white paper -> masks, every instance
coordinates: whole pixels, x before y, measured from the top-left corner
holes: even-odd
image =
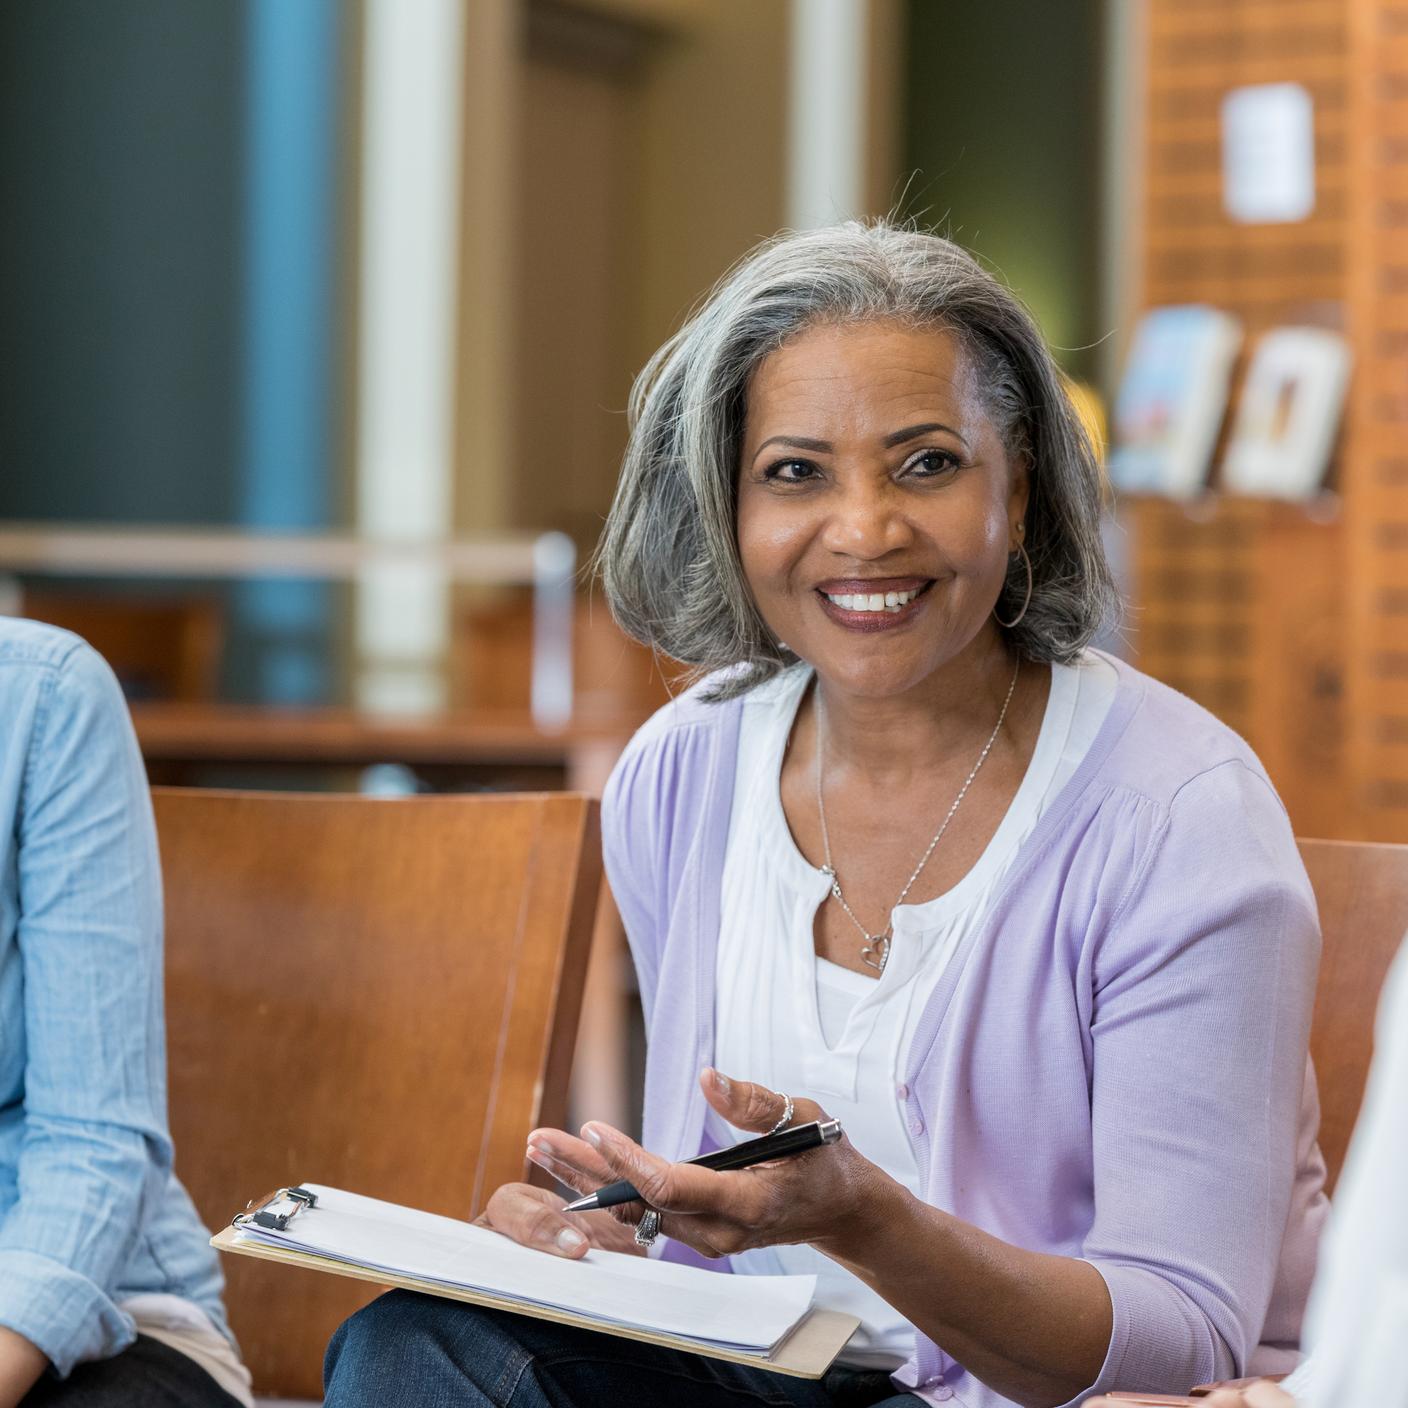
[[[1297,83],[1274,83],[1237,88],[1227,93],[1222,102],[1223,202],[1229,217],[1242,223],[1282,223],[1303,220],[1313,212],[1315,201],[1315,174],[1313,101],[1308,91]]]
[[[312,1183],[304,1185],[319,1198],[316,1206],[298,1211],[284,1232],[243,1225],[236,1230],[241,1241],[306,1252],[371,1269],[465,1289],[479,1290],[532,1305],[563,1310],[606,1323],[689,1338],[704,1344],[766,1356],[781,1342],[812,1305],[815,1276],[724,1276],[697,1268],[596,1249],[577,1261],[522,1247],[492,1230]]]

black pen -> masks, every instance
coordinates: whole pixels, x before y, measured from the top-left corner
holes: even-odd
[[[839,1120],[801,1124],[775,1134],[765,1135],[682,1162],[717,1171],[734,1170],[801,1153],[839,1140],[844,1133]],[[565,1211],[586,1211],[641,1200],[640,1192],[628,1181],[621,1180],[610,1184],[567,1205]]]

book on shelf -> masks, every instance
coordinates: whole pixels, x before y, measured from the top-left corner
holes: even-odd
[[[1144,314],[1135,333],[1114,410],[1109,471],[1113,487],[1123,492],[1193,499],[1207,486],[1213,455],[1227,407],[1231,374],[1243,337],[1239,322],[1224,311],[1202,305],[1176,305],[1151,309]]]
[[[1341,418],[1350,374],[1350,354],[1346,340],[1334,332],[1310,327],[1281,327],[1265,333],[1254,347],[1221,470],[1221,486],[1230,493],[1295,500],[1310,499],[1323,488]]]

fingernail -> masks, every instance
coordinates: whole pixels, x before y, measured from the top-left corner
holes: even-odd
[[[600,1150],[603,1144],[603,1137],[600,1131],[594,1126],[589,1125],[584,1127],[582,1132],[587,1141]]]
[[[552,1146],[541,1140],[532,1140],[528,1146],[528,1151],[530,1155],[535,1155],[545,1157],[552,1157],[553,1153]]]
[[[731,1088],[731,1084],[727,1077],[716,1069],[712,1072],[714,1081],[720,1092],[726,1095],[730,1093]]]
[[[576,1250],[585,1244],[585,1238],[577,1231],[569,1227],[564,1227],[558,1234],[556,1240],[558,1246],[561,1250],[569,1252]]]

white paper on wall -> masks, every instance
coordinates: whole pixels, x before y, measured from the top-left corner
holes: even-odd
[[[1233,88],[1223,99],[1221,115],[1223,155],[1223,200],[1226,213],[1241,223],[1280,223],[1304,220],[1314,211],[1315,199],[1314,117],[1312,97],[1302,85],[1291,83],[1276,83]]]

